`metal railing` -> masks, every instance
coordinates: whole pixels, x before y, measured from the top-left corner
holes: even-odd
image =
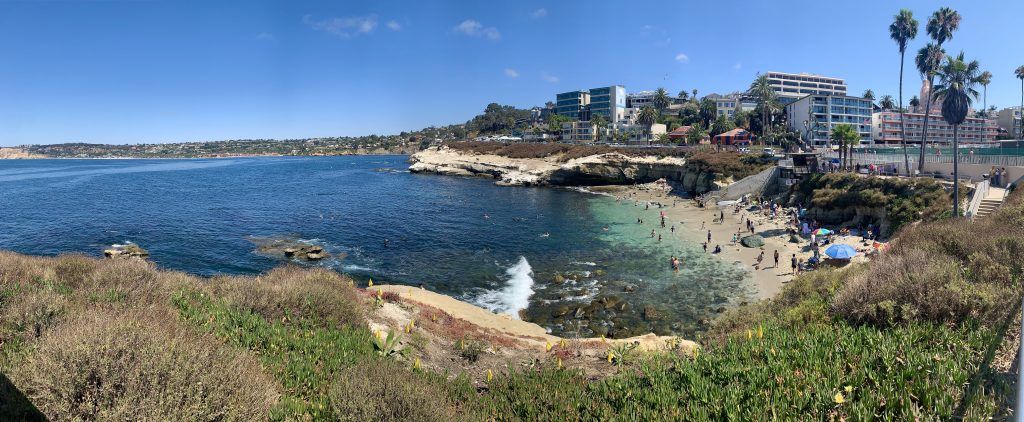
[[[972,219],[980,206],[981,202],[987,195],[989,187],[989,180],[984,180],[975,184],[975,189],[971,201],[965,214],[968,219]]]

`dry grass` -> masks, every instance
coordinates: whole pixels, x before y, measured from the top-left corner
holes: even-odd
[[[44,414],[55,420],[254,420],[264,418],[276,399],[275,385],[261,370],[256,361],[218,342],[198,336],[178,326],[175,314],[125,313],[98,311],[79,316],[42,337],[34,351],[21,366],[11,372],[11,378]]]
[[[348,279],[333,271],[322,269],[305,269],[294,266],[286,266],[257,277],[218,277],[211,280],[208,286],[214,295],[225,299],[234,306],[254,312],[271,321],[286,321],[296,319],[303,319],[334,326],[356,326],[365,324],[365,311],[361,300]]]
[[[407,367],[393,360],[373,359],[358,364],[342,372],[330,394],[332,407],[337,418],[343,421],[400,421],[451,422],[461,420],[473,420],[460,407],[447,396],[447,387],[443,379],[435,379],[419,373],[410,373]]]

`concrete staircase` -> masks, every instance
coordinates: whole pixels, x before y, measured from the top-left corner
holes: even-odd
[[[973,219],[982,218],[992,213],[1002,205],[1007,191],[1003,188],[989,187],[986,196],[982,198],[978,206],[977,210],[974,214]]]

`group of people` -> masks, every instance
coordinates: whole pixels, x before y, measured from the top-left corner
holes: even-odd
[[[990,185],[994,187],[998,187],[1003,188],[1007,187],[1009,177],[1007,171],[1005,167],[999,168],[993,166],[990,171]]]

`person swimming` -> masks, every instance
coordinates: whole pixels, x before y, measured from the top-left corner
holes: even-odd
[[[713,253],[716,254],[720,253],[722,250],[720,246],[718,245],[716,245],[714,249]]]
[[[545,238],[550,236],[551,235],[547,232],[544,232],[544,233],[540,235],[540,237],[544,237]]]

